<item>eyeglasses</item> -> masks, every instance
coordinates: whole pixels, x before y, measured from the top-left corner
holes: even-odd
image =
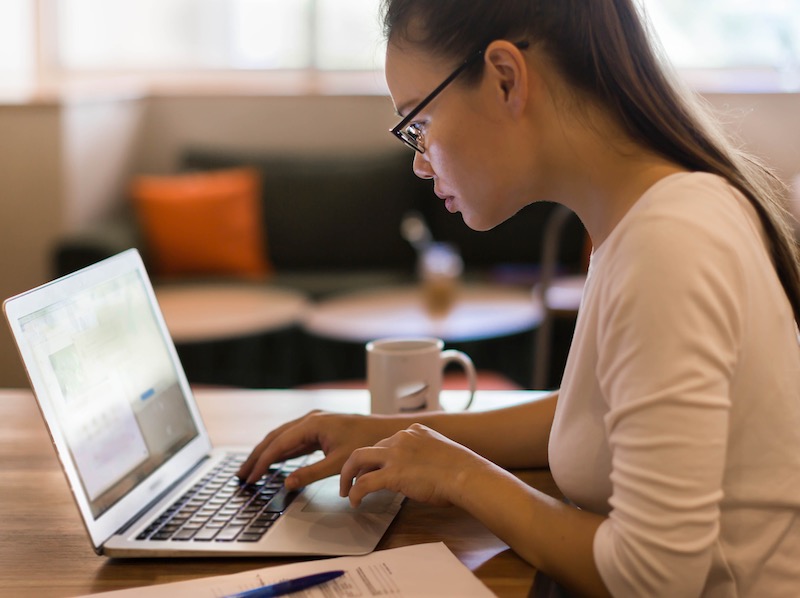
[[[391,133],[420,154],[425,152],[423,132],[419,123],[412,123],[413,119],[438,95],[464,71],[485,54],[486,47],[479,50],[469,57],[460,65],[438,86],[403,118],[395,127],[391,129]],[[514,45],[521,50],[525,49],[530,45],[526,40]]]

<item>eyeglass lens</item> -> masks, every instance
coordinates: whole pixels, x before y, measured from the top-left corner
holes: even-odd
[[[424,151],[424,145],[422,133],[417,124],[413,123],[401,129],[401,133],[405,142],[414,149],[421,152]]]

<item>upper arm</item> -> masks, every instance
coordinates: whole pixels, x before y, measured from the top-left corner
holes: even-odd
[[[626,237],[600,298],[605,317],[598,331],[598,379],[609,408],[605,423],[612,459],[611,515],[598,532],[594,546],[599,568],[611,589],[650,594],[686,595],[700,592],[710,567],[712,550],[719,531],[719,506],[726,455],[730,404],[730,384],[736,364],[741,331],[741,305],[744,284],[736,259],[727,249],[724,241],[703,234],[702,228],[680,221],[666,225],[662,222],[645,222]]]

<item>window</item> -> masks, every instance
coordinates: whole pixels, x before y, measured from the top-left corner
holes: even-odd
[[[34,68],[34,23],[32,5],[26,0],[3,0],[0,10],[0,87],[10,87],[14,85],[29,82]]]
[[[737,82],[734,86],[740,90],[750,87],[757,88],[761,85],[788,90],[800,90],[800,0],[640,0],[667,55],[674,66],[684,71],[704,69],[706,78],[714,75],[718,78],[726,72],[734,71]]]
[[[0,85],[39,71],[55,77],[113,72],[240,72],[269,70],[319,72],[344,71],[381,71],[384,49],[378,14],[379,0],[1,0],[0,5]],[[773,88],[800,90],[800,0],[637,0],[644,8],[672,64],[686,71],[702,71],[702,77],[715,77],[736,70],[736,85],[747,87],[747,82],[768,73]]]
[[[67,71],[140,70],[295,69],[348,70],[380,70],[383,57],[377,0],[135,0],[59,0],[57,19],[59,68]]]
[[[645,8],[670,60],[679,68],[740,68],[771,67],[779,69],[797,68],[800,63],[800,0],[642,0]]]

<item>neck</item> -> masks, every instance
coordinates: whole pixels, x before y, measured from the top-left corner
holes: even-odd
[[[627,212],[650,187],[660,180],[685,169],[632,141],[614,124],[601,118],[593,118],[589,127],[583,119],[574,119],[571,131],[563,122],[552,130],[558,133],[550,138],[558,150],[552,152],[551,175],[546,178],[554,184],[547,197],[565,205],[576,212],[586,228],[595,247],[599,247]]]
[[[601,159],[581,180],[576,179],[568,199],[565,196],[564,203],[578,214],[589,234],[595,247],[599,247],[611,233],[625,215],[644,193],[656,183],[666,177],[685,170],[663,159],[645,155],[625,160],[617,161]]]

